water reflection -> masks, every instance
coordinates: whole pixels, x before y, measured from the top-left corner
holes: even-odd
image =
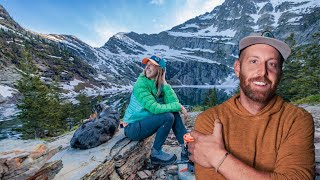
[[[209,96],[209,92],[211,88],[201,88],[193,87],[195,88],[189,87],[178,87],[174,89],[179,99],[181,104],[194,106],[203,105],[205,100],[205,98]],[[219,104],[223,102],[231,96],[230,92],[229,94],[229,89],[217,89],[217,99]]]

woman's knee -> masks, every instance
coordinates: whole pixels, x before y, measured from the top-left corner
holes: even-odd
[[[175,117],[173,113],[167,112],[169,113],[165,113],[163,114],[164,118],[162,119],[165,119],[165,123],[173,124],[175,119]]]

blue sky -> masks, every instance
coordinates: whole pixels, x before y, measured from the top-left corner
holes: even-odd
[[[133,31],[139,33],[158,33],[162,31],[171,29],[171,28],[199,15],[212,11],[215,6],[221,5],[224,0],[90,0],[0,0],[0,2],[13,18],[16,21],[23,27],[29,30],[41,33],[64,34],[73,35],[90,45],[94,47],[100,47],[113,35],[119,32],[129,32]]]

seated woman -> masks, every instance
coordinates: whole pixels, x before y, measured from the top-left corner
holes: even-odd
[[[183,136],[187,131],[180,116],[179,111],[182,111],[185,120],[189,116],[185,108],[180,103],[175,93],[169,84],[168,85],[165,79],[166,60],[157,56],[151,56],[153,57],[143,59],[141,63],[146,64],[145,70],[140,75],[134,85],[129,105],[126,110],[123,120],[125,128],[124,131],[127,137],[132,140],[142,140],[156,133],[155,139],[151,151],[151,162],[154,164],[158,164],[165,165],[174,163],[177,158],[175,154],[170,154],[163,151],[162,147],[171,129],[172,129],[182,149],[181,154],[181,159],[188,159],[187,155],[183,147]]]

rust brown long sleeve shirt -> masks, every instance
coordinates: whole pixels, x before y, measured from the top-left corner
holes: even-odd
[[[198,116],[195,125],[195,130],[205,134],[212,134],[215,119],[220,119],[223,126],[223,134],[226,150],[243,162],[252,167],[258,170],[272,172],[272,179],[313,179],[315,162],[314,137],[314,123],[311,115],[303,109],[286,102],[280,96],[275,96],[262,111],[255,115],[250,114],[240,103],[238,99],[239,95],[236,95],[224,103],[209,109]],[[196,179],[225,179],[220,173],[216,173],[213,168],[205,168],[197,164],[195,166]]]

